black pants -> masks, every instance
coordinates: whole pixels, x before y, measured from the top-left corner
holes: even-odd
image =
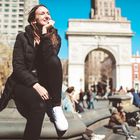
[[[18,83],[15,87],[14,96],[16,105],[18,110],[27,120],[27,121],[24,133],[24,140],[38,140],[40,136],[42,125],[46,110],[48,101],[44,101],[36,91],[31,87],[27,87],[23,85],[19,84]],[[43,76],[41,80],[40,78],[40,82],[48,91],[49,95],[51,99],[51,104],[52,102],[53,106],[60,105],[61,103],[61,98],[62,80],[62,70],[61,63],[58,57],[56,56],[54,56],[45,64],[44,69]]]
[[[49,94],[50,98],[51,98],[54,105],[54,106],[59,105],[61,104],[61,100],[62,84],[62,68],[60,58],[59,60],[58,56],[54,55],[55,56],[51,56],[48,61],[44,64],[43,65],[42,69],[39,74],[39,78],[41,85],[45,87],[47,90]]]

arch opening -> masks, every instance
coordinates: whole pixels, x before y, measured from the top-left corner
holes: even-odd
[[[100,48],[96,49],[95,49],[88,53],[88,54],[85,59],[85,66],[84,70],[85,78],[85,89],[86,91],[91,88],[92,88],[92,90],[96,91],[98,95],[102,96],[107,92],[109,92],[115,88],[116,88],[116,62],[115,58],[112,54],[112,53],[107,50]]]

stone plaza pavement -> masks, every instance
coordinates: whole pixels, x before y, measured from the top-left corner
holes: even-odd
[[[105,135],[105,138],[103,140],[126,140],[126,138],[123,134],[121,130],[120,129],[117,133],[113,133],[112,129],[111,129],[107,127],[109,119],[110,118],[106,118],[106,119],[101,120],[88,127],[88,129],[94,131],[92,132],[98,135]],[[95,111],[99,112],[97,111],[99,111],[103,113],[105,113],[105,112],[108,107],[108,110],[111,106],[110,104],[109,106],[109,101],[107,100],[103,100],[99,101],[95,101],[94,103],[95,107]],[[130,128],[131,132],[137,136],[137,140],[140,140],[140,130],[136,127],[134,127],[130,126]],[[100,140],[102,139],[95,139],[89,138],[92,140]]]

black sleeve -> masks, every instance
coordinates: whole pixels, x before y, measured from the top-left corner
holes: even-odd
[[[23,34],[19,33],[21,34],[17,35],[16,41],[14,46],[13,55],[13,72],[18,81],[22,83],[27,86],[31,86],[35,83],[38,82],[37,76],[36,78],[30,71],[29,73],[29,71],[26,67],[25,60],[25,56],[24,43],[22,37],[23,39]]]
[[[42,52],[43,58],[45,61],[49,59],[50,56],[54,55],[58,55],[61,45],[61,39],[59,35],[58,34],[56,29],[52,28],[49,32],[49,33],[44,35],[41,37],[40,48],[42,48]],[[54,40],[52,39],[53,37],[54,39]]]

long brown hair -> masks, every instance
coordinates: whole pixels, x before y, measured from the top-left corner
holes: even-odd
[[[37,5],[33,7],[29,13],[28,20],[29,24],[31,25],[33,29],[34,39],[37,44],[39,44],[40,40],[40,32],[38,27],[36,26],[35,21],[35,13],[38,8],[44,6],[42,7],[48,8],[44,5],[40,4],[41,5]]]
[[[35,13],[38,8],[43,6],[44,7],[47,9],[48,9],[45,5],[39,4],[41,5],[37,5],[33,7],[29,13],[28,20],[29,23],[32,27],[34,31],[33,30],[34,35],[34,39],[37,44],[39,44],[40,40],[40,32],[37,26],[36,25],[35,23],[34,25],[35,19]],[[52,27],[51,29],[50,27],[50,32],[53,31],[54,32],[51,36],[48,32],[48,35],[50,38],[52,42],[52,43],[54,46],[55,48],[58,44],[58,39],[56,35],[56,30]]]

